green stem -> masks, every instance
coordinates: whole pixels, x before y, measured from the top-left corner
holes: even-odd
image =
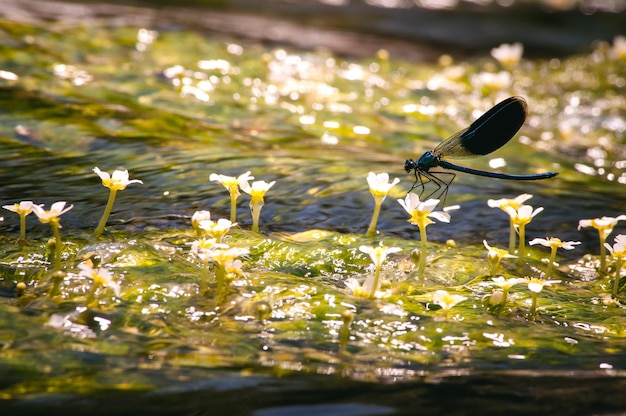
[[[238,191],[236,188],[235,190],[230,192],[231,205],[230,206],[230,219],[231,223],[235,223],[236,221],[236,203],[238,196]]]
[[[604,244],[605,239],[603,234],[604,232],[603,230],[599,230],[600,248],[600,262],[599,275],[600,273],[602,275],[606,273],[606,248]]]
[[[86,301],[86,305],[88,306],[94,301],[96,292],[100,286],[100,284],[94,281],[94,283],[87,297]]]
[[[380,279],[381,266],[378,263],[376,266],[374,280],[370,293],[369,297],[374,299],[374,297],[379,285]]]
[[[503,298],[501,304],[503,307],[506,303],[508,298],[508,295],[509,289],[507,289],[503,288]]]
[[[427,247],[427,243],[426,224],[420,224],[419,226],[421,243],[420,254],[420,262],[419,266],[418,271],[420,278],[424,277],[425,268],[426,266]]]
[[[107,205],[104,212],[99,224],[94,232],[94,236],[96,238],[102,234],[105,228],[108,218],[111,214],[115,199],[117,190],[113,189],[110,189],[109,197],[108,200]]]
[[[259,230],[259,222],[262,205],[257,203],[253,203],[250,205],[253,223],[252,226],[252,231],[254,232],[258,232]]]
[[[515,246],[516,234],[515,227],[512,219],[510,222],[509,243],[509,250],[508,248],[509,253],[513,254],[515,250]]]
[[[341,352],[345,351],[345,348],[349,340],[350,332],[350,326],[355,316],[354,312],[350,310],[345,310],[342,314],[343,325],[340,331],[339,350]]]
[[[612,291],[613,297],[616,297],[619,290],[620,275],[621,273],[622,260],[621,257],[618,257],[616,262],[615,271],[615,278]]]
[[[218,304],[222,304],[226,296],[227,289],[226,280],[226,273],[225,266],[218,263],[216,263],[216,268],[215,268],[217,284],[217,298]]]
[[[19,214],[20,220],[20,236],[17,243],[20,245],[26,245],[26,240],[25,236],[26,228],[26,214],[22,213]]]
[[[59,230],[60,226],[58,222],[52,220],[50,223],[53,233],[55,240],[55,251],[53,263],[53,271],[57,271],[61,270],[62,245],[61,235]]]
[[[533,316],[536,314],[537,304],[537,295],[536,291],[531,293],[532,297],[532,302],[530,310],[530,315]]]
[[[52,286],[49,292],[48,291],[48,296],[49,298],[53,298],[58,293],[62,283],[65,276],[65,272],[58,270],[60,271],[53,271],[50,275],[50,277],[52,281]]]
[[[376,227],[380,212],[382,203],[382,199],[380,198],[376,198],[375,196],[375,205],[373,213],[372,218],[367,231],[366,234],[368,237],[372,237],[376,235]]]
[[[519,239],[518,258],[518,262],[517,260],[518,265],[520,265],[524,264],[525,256],[525,225],[519,225]]]
[[[496,275],[501,262],[501,260],[499,257],[497,260],[492,262],[490,260],[490,276],[494,276]]]
[[[199,290],[199,296],[203,296],[206,291],[208,284],[208,258],[205,254],[204,258],[200,275]]]
[[[554,246],[552,247],[551,248],[551,252],[548,266],[546,272],[546,279],[548,279],[552,276],[553,270],[553,266],[556,258],[557,248],[558,247]]]

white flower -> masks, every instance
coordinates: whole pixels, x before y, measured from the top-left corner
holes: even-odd
[[[614,227],[618,221],[622,220],[626,220],[626,215],[621,215],[617,217],[610,217],[604,216],[600,218],[590,219],[584,219],[579,221],[578,229],[585,227],[592,227],[598,230],[603,243],[611,233]]]
[[[3,208],[16,213],[20,215],[24,215],[24,216],[28,215],[33,211],[33,207],[34,205],[32,201],[21,201],[21,202],[13,204],[14,205],[3,205]]]
[[[527,224],[538,214],[545,209],[543,207],[539,207],[533,211],[533,207],[529,205],[524,205],[516,210],[510,206],[505,207],[505,211],[509,214],[513,223],[518,226]]]
[[[542,291],[545,286],[549,286],[553,284],[557,284],[561,282],[561,280],[548,280],[537,278],[526,278],[526,283],[527,281],[528,288],[531,292],[538,293]]]
[[[400,252],[402,249],[398,247],[386,247],[381,244],[381,245],[373,247],[363,245],[359,247],[359,250],[364,253],[369,255],[373,262],[376,267],[380,267],[385,260],[388,254]]]
[[[467,299],[467,297],[460,295],[455,294],[451,294],[445,290],[438,290],[433,293],[433,303],[439,305],[444,311],[448,311],[457,304]]]
[[[391,188],[401,181],[399,178],[394,178],[393,182],[389,182],[389,177],[388,173],[382,173],[376,174],[373,172],[369,172],[367,179],[370,191],[374,197],[380,197],[384,200]]]
[[[506,292],[507,292],[515,285],[520,284],[526,282],[526,279],[522,278],[512,278],[506,279],[502,276],[492,278],[493,284],[499,287],[505,291]]]
[[[574,249],[576,245],[581,244],[581,241],[562,241],[559,239],[554,237],[550,237],[545,239],[540,238],[536,238],[528,242],[531,245],[539,244],[546,247],[555,248],[562,248],[568,250]]]
[[[249,254],[249,249],[245,248],[236,248],[220,248],[212,250],[208,253],[212,261],[221,267],[226,267],[229,263],[233,262],[237,258]]]
[[[194,241],[191,245],[191,252],[197,257],[206,263],[211,259],[211,251],[218,249],[224,249],[229,247],[228,245],[220,243],[214,238],[205,238]]]
[[[371,279],[366,280],[362,286],[357,279],[353,278],[348,278],[345,282],[346,287],[351,291],[353,295],[361,297],[370,297],[372,289]],[[389,290],[376,290],[373,297],[376,298],[382,298],[387,297],[391,294]]]
[[[244,181],[240,183],[241,190],[252,196],[251,199],[250,205],[257,204],[263,205],[264,201],[263,200],[266,193],[277,181],[273,181],[269,183],[262,181],[254,181],[250,187],[248,181]]]
[[[615,37],[614,36],[611,52],[612,57],[619,60],[626,60],[626,37],[620,35]]]
[[[611,246],[607,243],[604,244],[611,254],[615,257],[622,258],[620,259],[626,258],[626,235],[621,234],[616,236],[614,240],[615,242],[613,246]]]
[[[499,263],[504,258],[516,258],[515,255],[510,254],[508,250],[501,249],[494,247],[489,246],[486,240],[483,240],[483,244],[488,251],[488,260],[492,263]]]
[[[32,205],[33,212],[36,214],[42,224],[43,223],[58,222],[60,216],[73,208],[73,204],[66,208],[65,209],[66,201],[60,201],[53,203],[50,210],[45,210],[42,205]]]
[[[93,280],[95,284],[105,286],[113,290],[116,296],[118,297],[120,296],[121,288],[119,284],[113,280],[113,276],[109,270],[105,268],[93,269],[91,262],[84,262],[78,265],[80,270],[79,275]]]
[[[490,198],[487,202],[488,206],[494,208],[496,207],[505,210],[505,206],[510,206],[516,210],[520,208],[527,200],[534,196],[530,194],[522,194],[512,199],[506,199],[506,198],[495,200]]]
[[[129,180],[129,174],[127,170],[115,170],[111,176],[108,172],[103,172],[97,166],[93,170],[100,178],[102,181],[103,186],[104,186],[112,190],[112,191],[123,190],[129,185],[133,183],[138,183],[143,184],[142,180]]]
[[[226,263],[225,268],[227,274],[233,276],[238,276],[244,273],[242,269],[243,263],[240,259],[235,259],[237,260],[233,260]]]
[[[450,216],[447,212],[441,211],[433,211],[439,202],[439,199],[429,199],[423,202],[420,200],[418,195],[413,193],[408,193],[404,200],[400,199],[397,200],[400,205],[405,209],[405,211],[411,215],[411,219],[408,220],[411,224],[418,225],[422,224],[427,225],[435,222],[428,218],[431,217],[443,222],[450,223]],[[457,207],[449,207],[453,209]]]
[[[238,188],[241,184],[250,180],[254,179],[250,171],[249,171],[236,177],[229,176],[213,173],[209,176],[210,181],[215,181],[219,182],[231,193],[238,193]]]
[[[511,44],[502,44],[498,47],[491,50],[491,55],[505,67],[510,68],[518,64],[522,57],[524,48],[522,44],[518,42]]]
[[[486,87],[494,89],[503,89],[508,87],[512,84],[511,74],[506,71],[501,71],[497,73],[486,72],[482,72],[477,75],[472,76],[471,81],[472,85],[477,88]]]
[[[233,223],[227,219],[218,219],[218,221],[207,220],[203,220],[199,222],[199,228],[207,232],[211,237],[216,238],[219,242],[223,236],[227,234],[231,227],[237,225],[237,223]]]
[[[210,219],[210,211],[205,210],[195,211],[191,218],[192,227],[195,229],[199,228],[201,220],[202,221],[209,221]]]

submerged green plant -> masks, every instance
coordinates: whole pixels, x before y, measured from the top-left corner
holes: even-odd
[[[621,215],[617,217],[609,217],[605,216],[600,218],[590,219],[583,219],[579,221],[578,229],[585,227],[592,227],[597,230],[600,242],[600,266],[598,271],[601,275],[606,273],[606,251],[605,244],[606,240],[613,230],[613,229],[618,222],[626,219],[626,215]]]
[[[73,208],[73,204],[66,208],[66,201],[60,201],[52,204],[50,210],[45,210],[42,205],[32,205],[33,212],[37,215],[41,223],[45,223],[49,224],[53,232],[55,243],[55,247],[53,265],[53,271],[57,271],[61,270],[62,244],[60,230],[61,226],[60,221],[60,216]]]
[[[532,206],[528,205],[524,205],[515,211],[511,206],[507,206],[505,209],[509,215],[518,233],[519,241],[519,245],[517,254],[518,258],[517,265],[523,265],[525,258],[525,226],[530,223],[532,219],[538,214],[543,211],[543,206],[533,210]]]
[[[578,241],[561,241],[559,238],[551,237],[545,239],[537,238],[529,241],[529,245],[541,244],[546,247],[551,247],[551,252],[548,265],[546,272],[546,278],[551,277],[553,272],[553,267],[555,262],[557,250],[558,248],[562,248],[566,250],[572,250],[577,245],[582,243]]]
[[[20,236],[17,241],[17,244],[21,246],[26,245],[26,240],[25,236],[26,228],[26,216],[33,212],[33,201],[22,201],[11,205],[4,205],[3,208],[18,214],[20,219]]]
[[[251,196],[250,206],[253,222],[251,230],[254,232],[259,232],[259,223],[261,210],[264,204],[264,197],[266,193],[277,181],[273,181],[269,183],[262,181],[254,181],[250,187],[247,181],[243,181],[240,185],[242,190]]]
[[[374,199],[375,205],[371,220],[366,235],[371,237],[376,235],[376,226],[382,204],[392,187],[401,181],[397,177],[391,182],[389,182],[389,177],[388,173],[382,173],[376,174],[373,172],[369,172],[367,179],[370,191]]]
[[[254,179],[250,171],[243,173],[237,177],[228,176],[220,174],[213,173],[209,176],[210,181],[215,181],[219,182],[229,191],[231,203],[230,206],[230,221],[234,223],[236,222],[236,204],[237,200],[240,195],[239,188],[241,184],[246,183],[247,185],[247,181]]]
[[[516,241],[516,228],[512,218],[507,210],[507,207],[511,207],[516,211],[524,205],[523,203],[534,196],[530,194],[521,194],[514,198],[510,199],[505,198],[496,200],[490,199],[487,202],[488,206],[494,208],[498,208],[505,212],[509,215],[510,219],[509,236],[509,247],[508,249],[509,253],[513,253],[515,251]]]
[[[611,254],[613,256],[616,258],[615,271],[615,276],[612,290],[612,294],[615,298],[619,290],[619,284],[621,277],[621,269],[623,262],[624,258],[626,258],[626,235],[621,234],[616,236],[614,240],[615,242],[613,246],[611,246],[607,243],[604,244]]]
[[[450,215],[446,211],[460,208],[457,206],[448,207],[441,211],[433,211],[439,202],[439,199],[429,199],[422,202],[417,194],[412,193],[408,193],[404,200],[398,198],[398,202],[412,217],[407,221],[412,224],[418,226],[421,240],[418,273],[423,278],[426,264],[427,242],[426,227],[430,224],[435,223],[429,218],[431,217],[446,223],[450,223]]]
[[[127,186],[133,183],[138,183],[143,184],[142,180],[129,180],[129,174],[127,170],[115,170],[111,176],[108,172],[103,172],[97,166],[93,170],[100,178],[102,181],[102,185],[110,189],[107,205],[99,223],[93,235],[96,237],[100,236],[104,230],[108,219],[111,213],[114,203],[117,191],[126,189]]]

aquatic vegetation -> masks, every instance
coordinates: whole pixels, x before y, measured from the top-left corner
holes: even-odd
[[[359,247],[360,251],[369,255],[373,263],[375,269],[374,274],[366,279],[362,286],[354,279],[350,279],[345,283],[352,291],[356,295],[361,296],[361,295],[373,298],[376,296],[381,297],[386,295],[380,291],[381,283],[381,271],[382,265],[385,261],[388,255],[393,253],[397,253],[403,250],[399,247],[385,247],[382,243],[375,247],[363,245]]]
[[[264,181],[254,181],[251,186],[247,181],[243,181],[240,186],[243,191],[251,196],[251,200],[249,204],[251,211],[253,221],[251,230],[258,233],[259,229],[260,214],[264,203],[264,197],[267,192],[277,181],[273,181],[268,183]]]
[[[141,180],[134,179],[130,180],[128,170],[116,170],[111,174],[101,171],[97,166],[92,171],[99,176],[102,181],[102,185],[110,189],[107,205],[99,223],[94,232],[94,237],[100,236],[104,230],[108,219],[112,211],[117,191],[124,190],[129,185],[135,183],[143,184]]]
[[[621,188],[626,178],[622,140],[623,132],[623,70],[614,45],[597,45],[589,54],[550,60],[520,59],[504,71],[489,57],[458,62],[448,56],[435,64],[414,64],[390,58],[357,60],[231,39],[215,42],[201,35],[167,31],[141,34],[126,28],[111,36],[109,29],[84,27],[69,36],[63,27],[52,37],[6,29],[4,35],[26,52],[36,45],[37,63],[17,49],[0,81],[18,108],[2,114],[2,146],[8,156],[3,199],[68,200],[76,206],[63,216],[63,236],[49,241],[39,224],[29,224],[28,245],[15,247],[14,240],[24,229],[13,214],[2,220],[0,315],[4,316],[0,360],[21,376],[0,389],[3,398],[121,389],[153,390],[164,385],[155,372],[175,385],[192,373],[206,381],[206,369],[236,369],[246,376],[253,373],[334,375],[361,381],[401,382],[499,367],[506,371],[552,368],[595,370],[623,366],[620,346],[624,340],[623,291],[619,291],[622,246],[604,243],[619,222],[603,230],[602,244],[614,258],[605,268],[611,279],[598,279],[595,253],[585,244],[560,252],[558,273],[554,268],[555,245],[544,275],[541,251],[523,249],[528,234],[576,239],[578,218],[607,214],[621,220]],[[522,133],[497,160],[486,161],[493,170],[507,165],[522,171],[547,166],[562,173],[552,184],[502,184],[464,177],[447,198],[462,204],[464,209],[450,226],[425,230],[433,221],[450,222],[449,207],[436,211],[438,203],[409,196],[392,209],[375,212],[377,201],[399,191],[398,180],[372,173],[366,177],[376,205],[370,221],[362,179],[372,170],[401,169],[401,161],[474,120],[501,98],[513,94],[527,95],[534,108]],[[115,205],[124,218],[97,240],[91,237],[101,200],[91,183],[93,159],[128,168],[147,182]],[[244,211],[236,224],[236,205],[243,185],[255,189],[252,173],[285,179],[272,201],[256,198],[251,218]],[[220,188],[207,183],[207,172],[244,172],[240,177],[209,176],[230,191],[230,207]],[[509,220],[485,208],[486,198],[510,195],[516,198],[488,201],[489,207],[508,208]],[[527,263],[517,269],[509,264],[517,248],[517,229],[520,233],[519,257]],[[403,210],[408,212],[424,243],[414,241]],[[98,60],[76,59],[71,48],[89,53],[98,50]],[[524,207],[531,195],[532,191],[545,213]],[[261,207],[273,220],[258,230]],[[554,272],[564,283],[547,291]],[[384,236],[385,248],[371,241],[376,234]],[[108,371],[123,361],[123,376]],[[89,40],[104,37],[107,49]]]
[[[33,212],[33,201],[21,201],[12,205],[4,205],[3,208],[18,214],[20,219],[20,235],[17,242],[20,245],[26,245],[26,216]]]
[[[554,237],[550,237],[545,239],[540,238],[536,238],[530,241],[529,240],[529,245],[533,245],[538,244],[542,245],[551,249],[551,253],[548,262],[548,267],[545,274],[545,277],[548,278],[552,276],[554,264],[555,263],[557,250],[558,248],[562,248],[566,250],[571,250],[575,248],[575,246],[582,243],[579,241],[562,241],[558,238]]]
[[[504,278],[503,276],[499,276],[492,279],[492,284],[499,287],[501,291],[492,293],[491,298],[492,304],[500,305],[504,306],[509,299],[509,292],[512,287],[518,284],[525,283],[527,279],[521,278]]]
[[[50,210],[45,210],[42,205],[37,205],[33,204],[31,208],[38,218],[41,223],[49,224],[52,230],[54,237],[54,245],[55,249],[54,252],[53,271],[61,271],[61,260],[63,248],[60,231],[61,226],[60,223],[60,216],[73,208],[73,205],[66,207],[66,201],[60,201],[52,204]]]
[[[373,172],[369,172],[367,179],[370,191],[374,199],[375,204],[374,209],[370,223],[366,233],[368,236],[372,236],[376,235],[376,227],[382,204],[392,187],[399,183],[401,179],[396,178],[391,182],[389,182],[389,177],[388,173],[381,173],[377,174]]]
[[[600,244],[600,265],[598,271],[600,275],[606,274],[606,248],[605,244],[606,240],[620,220],[626,220],[626,215],[620,215],[616,217],[612,217],[604,216],[600,218],[590,219],[583,219],[579,221],[578,228],[579,229],[586,227],[592,227],[597,230]]]
[[[423,277],[426,265],[427,242],[426,227],[435,222],[429,218],[434,218],[441,222],[450,223],[450,215],[444,211],[433,211],[440,201],[437,199],[429,199],[425,201],[420,201],[419,196],[413,193],[408,193],[404,200],[399,198],[397,201],[411,217],[408,222],[418,227],[420,234],[420,256],[418,272],[421,278]]]
[[[115,296],[119,297],[121,293],[121,287],[113,278],[112,273],[105,267],[94,268],[92,261],[87,261],[77,265],[80,270],[79,275],[89,278],[93,281],[93,285],[85,303],[87,305],[91,305],[95,298],[97,290],[102,286],[109,288],[114,292]]]
[[[562,280],[550,280],[533,277],[527,277],[526,280],[528,288],[531,293],[531,305],[529,311],[530,316],[535,316],[537,312],[537,298],[539,293],[541,293],[545,286],[549,286],[560,283]]]
[[[242,184],[247,183],[247,181],[255,179],[251,176],[251,172],[248,171],[236,177],[213,173],[209,177],[210,181],[216,181],[222,184],[228,191],[230,195],[230,221],[234,224],[236,221],[236,204],[237,200],[240,195],[239,189]]]
[[[523,203],[534,196],[530,194],[521,194],[514,198],[490,199],[487,202],[489,207],[495,208],[499,208],[509,215],[510,220],[509,237],[509,246],[508,250],[510,254],[515,251],[516,243],[516,237],[517,233],[514,221],[515,216],[511,216],[510,212],[515,212],[525,204]],[[508,207],[513,208],[513,211],[507,211]]]
[[[432,302],[436,305],[440,306],[443,311],[445,317],[447,318],[449,313],[451,309],[459,303],[464,301],[468,299],[467,297],[462,295],[449,293],[447,290],[436,290],[432,295]]]
[[[191,218],[191,223],[193,228],[196,232],[198,236],[202,235],[203,233],[202,229],[200,227],[200,222],[203,221],[209,221],[211,220],[211,216],[210,211],[206,210],[197,210],[199,211],[195,211]]]
[[[493,276],[497,274],[502,259],[507,258],[516,258],[516,256],[509,253],[509,251],[489,246],[486,240],[483,240],[483,244],[488,251],[487,257],[490,267],[489,274]]]
[[[530,223],[533,218],[538,214],[543,211],[544,207],[539,207],[535,209],[529,205],[522,205],[519,209],[515,209],[511,206],[505,207],[505,211],[509,214],[512,223],[515,227],[518,234],[519,241],[518,252],[517,250],[518,265],[523,264],[526,255],[525,250],[525,226]]]
[[[614,275],[614,281],[613,285],[612,294],[615,298],[619,290],[619,285],[621,277],[621,269],[624,258],[626,258],[626,235],[620,234],[615,237],[615,242],[613,246],[611,246],[607,243],[604,244],[611,254],[616,260]]]
[[[233,227],[237,225],[237,223],[233,223],[227,219],[220,218],[216,222],[209,219],[204,219],[199,221],[198,225],[198,229],[201,230],[212,238],[214,238],[218,243],[222,241],[222,239],[229,231]]]

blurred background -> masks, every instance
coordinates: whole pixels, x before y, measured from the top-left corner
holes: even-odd
[[[588,50],[593,41],[604,40],[609,41],[616,35],[624,32],[624,12],[626,5],[625,0],[318,0],[250,0],[126,1],[112,0],[105,2],[33,0],[5,0],[0,13],[11,19],[46,18],[83,19],[109,16],[113,24],[182,24],[259,40],[283,43],[308,48],[326,48],[334,52],[355,56],[372,56],[379,48],[386,48],[394,57],[415,60],[432,60],[445,53],[458,57],[467,57],[503,43],[523,42],[527,57],[563,56]]]

